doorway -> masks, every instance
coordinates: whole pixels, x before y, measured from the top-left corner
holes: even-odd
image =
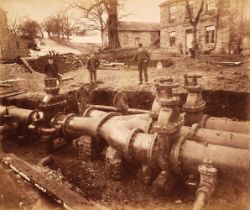
[[[137,37],[135,39],[135,47],[138,47],[139,42],[140,44],[140,39],[141,38]]]
[[[185,46],[185,52],[189,52],[189,49],[192,48],[193,37],[193,33],[192,29],[188,29],[187,31],[186,29],[185,43],[186,43]]]

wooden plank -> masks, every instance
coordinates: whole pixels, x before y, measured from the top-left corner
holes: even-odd
[[[65,81],[74,80],[74,77],[65,77],[67,78],[62,78],[62,81]]]
[[[43,174],[36,168],[25,161],[19,158],[12,154],[8,154],[6,155],[1,155],[0,157],[2,162],[9,167],[15,172],[19,174],[20,176],[42,192],[44,193],[54,200],[54,201],[68,210],[101,209],[106,209],[106,208],[98,205],[93,202],[89,201],[70,189],[68,184],[60,183],[54,179],[47,177]]]
[[[20,59],[30,73],[32,73],[34,70],[30,65],[26,59],[24,58],[20,58]]]
[[[0,96],[1,95],[12,93],[17,92],[17,90],[9,90],[11,91],[0,92]]]
[[[125,66],[125,63],[112,62],[109,64],[116,66]]]
[[[12,79],[8,80],[4,80],[0,81],[0,84],[13,83],[14,82],[25,81],[25,79]]]
[[[26,93],[28,91],[18,91],[20,92],[15,92],[7,94],[0,95],[0,99],[6,98],[19,95]]]
[[[5,88],[14,87],[12,85],[6,84],[0,84],[0,87],[7,87]]]

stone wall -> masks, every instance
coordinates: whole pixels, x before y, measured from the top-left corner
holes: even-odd
[[[0,60],[9,60],[14,59],[20,56],[24,56],[28,55],[29,51],[28,49],[28,45],[26,41],[18,37],[9,30],[8,30],[7,26],[7,22],[6,13],[0,10]]]
[[[230,33],[233,32],[237,33],[240,29],[241,25],[242,17],[243,0],[222,0],[222,6],[217,20],[217,16],[218,2],[216,4],[216,9],[213,11],[206,11],[205,5],[197,27],[197,38],[199,46],[202,52],[207,51],[214,50],[214,52],[223,53],[228,53],[229,51]],[[161,35],[160,42],[161,48],[168,50],[170,52],[179,54],[182,52],[184,55],[188,50],[186,46],[186,36],[187,30],[193,29],[189,22],[189,19],[186,13],[185,1],[176,0],[164,5],[160,7],[161,19]],[[206,26],[215,26],[215,43],[206,43],[205,39],[206,35]],[[176,6],[176,20],[171,22],[170,18],[169,9],[172,5]],[[193,11],[195,17],[200,6],[200,0],[193,0]],[[174,46],[170,46],[170,37],[169,33],[176,31],[176,40]]]
[[[133,48],[138,47],[138,43],[142,43],[145,47],[147,47],[153,44],[160,39],[160,32],[146,31],[119,31],[118,34],[121,47],[122,48]],[[106,32],[104,35],[105,38],[104,43],[105,46],[109,45],[108,44],[108,38]]]

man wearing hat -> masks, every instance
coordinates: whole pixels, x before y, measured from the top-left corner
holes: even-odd
[[[138,52],[135,56],[134,60],[137,61],[138,65],[139,75],[139,85],[142,84],[143,80],[142,75],[142,73],[143,71],[145,83],[148,84],[148,76],[147,69],[148,63],[150,59],[150,57],[149,53],[145,50],[144,49],[142,44],[140,43],[138,46]]]
[[[56,64],[54,63],[53,56],[50,55],[48,59],[48,62],[46,66],[45,67],[44,73],[46,74],[47,78],[57,78],[60,84],[62,81],[62,79],[59,73],[58,74],[58,69]]]
[[[97,73],[96,73],[98,66],[99,68],[100,63],[98,59],[95,55],[94,53],[91,53],[90,57],[87,62],[87,69],[89,70],[90,78],[90,82],[91,86],[92,84],[96,85],[96,79],[97,75],[96,77]]]

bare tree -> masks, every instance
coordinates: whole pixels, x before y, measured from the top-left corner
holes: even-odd
[[[25,37],[25,38],[33,40],[34,39],[37,37],[40,30],[40,26],[39,23],[33,20],[29,19],[25,20],[20,26],[20,31],[23,37]]]
[[[88,11],[88,9],[84,7],[78,2],[74,2],[73,7],[81,11],[82,14],[81,18],[77,19],[78,22],[83,25],[83,27],[89,30],[95,30],[100,31],[101,35],[102,45],[104,42],[104,31],[106,26],[105,9],[103,5],[101,4],[97,5],[90,11]]]
[[[15,19],[8,25],[8,29],[13,33],[16,35],[19,35],[20,31],[20,21],[19,19],[18,21],[16,16]]]
[[[47,32],[49,39],[51,36],[54,28],[54,24],[53,19],[52,17],[49,17],[47,18],[43,21],[42,26],[44,30],[45,31]]]
[[[87,5],[86,2],[78,1],[74,1],[73,6],[79,6],[77,7],[83,11],[87,19],[92,14],[94,13],[95,15],[97,10],[97,20],[98,22],[98,16],[103,18],[103,15],[100,16],[100,13],[98,15],[98,12],[106,13],[107,15],[106,25],[101,25],[103,31],[105,27],[106,26],[108,33],[108,38],[109,42],[108,43],[108,47],[111,49],[115,49],[120,48],[120,44],[118,36],[118,29],[117,31],[118,25],[118,0],[91,0],[93,1],[88,1]],[[100,19],[98,23],[100,27],[100,25],[105,23],[105,21],[101,20]],[[95,12],[91,12],[94,11],[96,11]],[[99,7],[99,11],[98,10]]]
[[[190,25],[191,24],[193,32],[193,49],[195,53],[195,55],[197,55],[199,48],[198,50],[197,35],[197,26],[199,22],[202,11],[203,13],[204,5],[204,0],[201,0],[199,9],[196,16],[194,18],[193,15],[194,17],[192,10],[190,6],[189,0],[185,0],[186,2],[186,8],[188,15]]]
[[[66,15],[65,15],[62,20],[64,34],[66,35],[68,40],[69,40],[69,38],[71,34],[75,27],[75,26],[74,22],[70,20],[70,18]]]

